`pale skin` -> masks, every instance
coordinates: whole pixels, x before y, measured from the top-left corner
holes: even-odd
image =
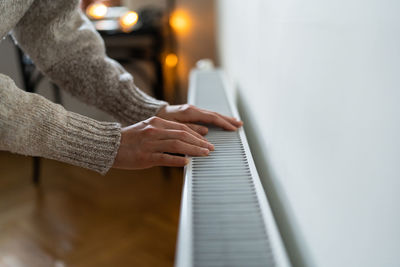
[[[214,150],[214,146],[203,137],[208,131],[207,127],[196,124],[199,123],[212,124],[229,131],[234,131],[243,125],[243,122],[232,117],[228,117],[214,112],[198,108],[192,105],[171,105],[163,108],[153,117],[122,129],[120,146],[114,163],[113,168],[124,169],[142,169],[157,166],[184,167],[188,162],[187,158],[169,154],[166,153],[175,153],[191,156],[207,156],[210,152]]]

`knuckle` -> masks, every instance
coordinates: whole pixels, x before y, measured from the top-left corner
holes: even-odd
[[[162,165],[168,165],[170,160],[170,159],[167,154],[161,154],[159,158],[159,163]]]
[[[158,117],[154,116],[149,119],[148,120],[150,124],[154,124],[160,121],[161,119]]]
[[[181,139],[185,139],[188,138],[189,134],[187,132],[183,131],[179,131],[178,134],[178,135]]]
[[[185,124],[179,123],[178,122],[178,127],[180,130],[187,131],[187,127],[188,128]]]
[[[182,124],[183,128],[186,132],[191,132],[192,130],[190,127],[184,124]]]
[[[170,160],[171,162],[171,159],[169,155],[167,154],[163,154],[162,157],[163,162],[168,163]]]
[[[161,153],[163,154],[160,154],[156,157],[155,157],[153,161],[154,161],[155,164],[162,164],[165,160],[165,154]]]
[[[196,107],[190,104],[185,104],[181,106],[181,110],[185,112],[193,111],[195,108]]]
[[[152,126],[147,126],[144,130],[145,134],[148,136],[154,136],[157,132],[158,131],[157,128],[156,128]]]

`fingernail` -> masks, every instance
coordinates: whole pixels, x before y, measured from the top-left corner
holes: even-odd
[[[209,150],[214,151],[215,148],[214,145],[213,145],[209,143],[208,146]]]
[[[189,162],[189,158],[185,158],[185,164],[186,166]]]
[[[209,154],[209,150],[207,149],[202,149],[202,154],[207,155]]]

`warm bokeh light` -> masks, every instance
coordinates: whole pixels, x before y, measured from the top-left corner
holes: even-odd
[[[104,18],[107,13],[107,6],[102,3],[92,3],[94,4],[89,5],[86,10],[86,14],[91,18],[98,19],[100,19]]]
[[[138,15],[136,12],[132,11],[130,11],[122,16],[120,19],[120,25],[123,31],[129,31],[138,21],[139,16]]]
[[[188,31],[190,27],[190,19],[188,14],[183,10],[175,10],[171,15],[169,19],[169,23],[172,28],[177,32],[180,33],[184,33]]]
[[[176,66],[178,62],[178,58],[176,54],[172,53],[169,53],[165,58],[165,62],[166,66],[170,67],[171,68],[175,67]]]

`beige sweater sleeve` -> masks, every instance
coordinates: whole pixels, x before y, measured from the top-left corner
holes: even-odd
[[[13,32],[15,38],[22,49],[32,58],[36,65],[60,87],[89,104],[94,105],[112,115],[122,123],[131,124],[155,115],[161,107],[165,106],[167,102],[159,101],[143,93],[135,86],[132,76],[128,73],[116,62],[106,56],[103,41],[86,17],[81,12],[79,6],[79,0],[35,0],[24,16],[19,22]]]
[[[94,170],[104,174],[112,165],[119,146],[120,136],[120,123],[100,122],[65,110],[62,106],[55,104],[36,94],[27,93],[17,88],[14,82],[7,76],[0,74],[0,149],[31,156],[40,156],[62,161]]]
[[[133,77],[129,74],[116,62],[106,56],[103,41],[79,8],[79,0],[33,0],[13,30],[13,35],[19,45],[32,59],[38,68],[60,87],[89,104],[96,106],[112,115],[121,122],[131,124],[154,115],[168,103],[151,98],[142,92],[133,84]],[[120,123],[100,122],[68,111],[38,95],[27,93],[17,88],[12,80],[4,75],[0,75],[0,150],[6,150],[21,154],[51,158],[105,173],[112,165],[119,147],[121,132]],[[18,17],[11,8],[9,18]]]

